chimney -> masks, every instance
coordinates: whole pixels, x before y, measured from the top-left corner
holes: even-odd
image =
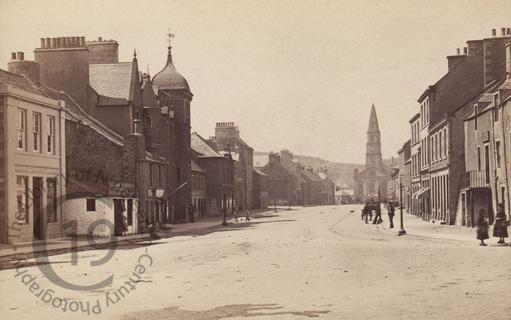
[[[87,108],[87,91],[89,80],[89,52],[86,47],[79,46],[79,37],[55,37],[53,38],[44,38],[44,44],[41,39],[41,48],[35,48],[34,53],[35,61],[39,64],[40,74],[40,83],[55,90],[64,91],[73,97],[81,107]]]
[[[89,63],[92,64],[115,63],[119,63],[118,53],[118,49],[119,43],[115,40],[107,40],[103,41],[102,37],[98,37],[98,41],[87,41],[86,43],[83,37],[83,42],[80,38],[80,46],[87,46],[90,53],[89,58]]]
[[[237,127],[235,126],[234,122],[219,122],[217,123],[216,124],[215,131],[215,135],[216,139],[227,138],[240,138],[239,131]]]
[[[495,37],[496,37],[496,29],[491,29],[492,36]]]
[[[457,48],[457,55],[460,55],[460,48]]]
[[[511,28],[507,28],[507,32],[506,32],[508,36],[511,36]]]
[[[466,47],[463,48],[463,53],[464,55],[468,55],[468,48]]]
[[[506,51],[505,49],[506,55],[506,79],[511,80],[511,42],[508,42],[506,46]]]
[[[8,71],[15,74],[23,75],[30,79],[34,84],[39,85],[40,83],[40,71],[39,64],[34,61],[28,61],[24,60],[24,52],[18,51],[20,52],[11,52],[11,58],[12,60],[8,62]]]
[[[506,35],[506,28],[501,28],[501,35],[504,36]]]

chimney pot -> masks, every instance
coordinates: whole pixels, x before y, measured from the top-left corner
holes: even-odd
[[[468,53],[468,48],[466,47],[463,48],[464,55],[467,55]]]
[[[507,35],[511,35],[511,28],[507,28]]]
[[[25,60],[24,59],[24,52],[18,52],[18,59],[21,61]]]
[[[66,37],[66,47],[72,47],[71,42],[71,37]]]
[[[102,41],[102,37],[100,35],[98,38],[99,43],[100,42]]]
[[[457,55],[460,55],[460,48],[457,48]]]
[[[83,46],[81,47],[85,46],[85,38],[86,37],[82,36],[80,38],[80,46]]]
[[[17,59],[16,54],[16,52],[11,52],[11,60],[16,60]]]
[[[40,41],[41,45],[40,43],[41,48],[45,48],[45,39],[44,38],[40,38]]]
[[[501,28],[502,37],[503,36],[507,35],[506,34],[506,28]]]
[[[52,48],[56,48],[57,46],[56,42],[56,38],[51,38],[51,46]]]
[[[47,48],[51,48],[51,40],[50,38],[46,38],[45,41],[46,42],[45,47]]]
[[[492,36],[496,36],[496,29],[491,29],[492,35]]]

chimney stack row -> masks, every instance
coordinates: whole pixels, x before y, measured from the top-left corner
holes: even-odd
[[[75,36],[73,37],[65,37],[43,38],[40,39],[41,45],[41,49],[47,49],[68,48],[85,47],[85,37],[81,36]]]

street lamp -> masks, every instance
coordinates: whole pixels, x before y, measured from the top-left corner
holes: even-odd
[[[406,233],[406,232],[403,225],[403,203],[402,198],[403,186],[402,179],[400,176],[400,186],[399,184],[400,192],[400,229],[398,233],[398,236],[405,235]]]
[[[224,192],[223,199],[223,217],[222,226],[228,226],[228,224],[226,220],[227,203],[227,197],[225,193]]]

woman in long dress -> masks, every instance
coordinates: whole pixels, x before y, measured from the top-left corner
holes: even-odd
[[[499,241],[496,243],[501,244],[505,244],[504,238],[508,238],[508,232],[507,227],[508,223],[506,215],[502,203],[498,203],[498,207],[494,225],[493,234],[494,237],[499,237]]]

